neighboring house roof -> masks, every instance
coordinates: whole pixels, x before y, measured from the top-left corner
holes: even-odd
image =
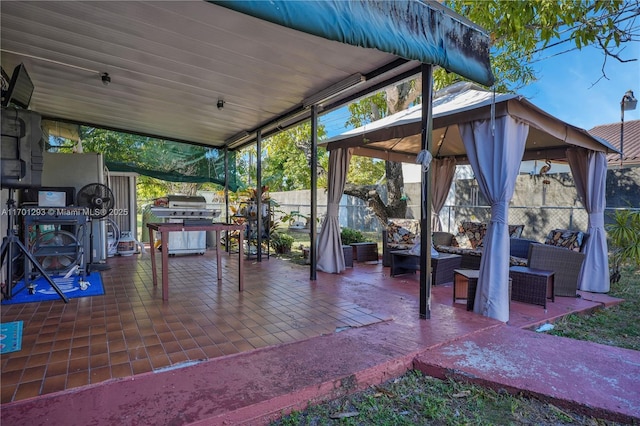
[[[640,120],[624,121],[623,130],[623,165],[630,166],[636,166],[640,165]],[[619,149],[621,138],[621,122],[608,124],[599,125],[587,131],[590,135],[607,140],[610,144]],[[620,154],[610,154],[607,157],[609,166],[620,165]]]

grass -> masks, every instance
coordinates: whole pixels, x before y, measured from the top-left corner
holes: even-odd
[[[599,343],[629,349],[640,350],[640,325],[638,321],[638,314],[640,310],[640,277],[637,270],[627,266],[623,271],[621,280],[612,286],[609,295],[624,299],[624,303],[605,309],[598,310],[590,315],[570,315],[555,323],[555,327],[550,334]]]
[[[416,425],[420,424],[439,425],[562,425],[577,424],[600,425],[619,425],[617,423],[568,411],[536,399],[494,391],[480,386],[428,377],[417,371],[409,371],[401,377],[361,392],[317,405],[311,405],[305,410],[292,412],[271,424],[275,426],[327,425]],[[599,310],[589,315],[570,315],[558,322],[551,334],[635,350],[640,350],[640,326],[637,319],[640,308],[640,276],[637,269],[625,268],[620,283],[612,285],[609,295],[625,299],[622,304]]]
[[[515,396],[474,385],[432,378],[415,371],[410,371],[401,377],[359,393],[318,405],[311,406],[305,410],[292,413],[272,423],[273,426],[326,425],[502,425],[558,425],[573,424],[614,425],[618,424],[567,411],[548,403],[533,399]]]

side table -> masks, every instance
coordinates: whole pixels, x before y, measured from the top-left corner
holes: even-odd
[[[513,281],[513,285],[512,300],[543,306],[546,311],[547,298],[553,302],[555,301],[554,292],[554,272],[550,271],[520,266],[514,266],[509,269],[509,274]]]
[[[479,270],[467,269],[456,269],[454,272],[453,295],[453,303],[455,304],[458,299],[466,299],[467,305],[467,310],[473,310],[475,292],[479,275]]]
[[[455,304],[457,299],[466,299],[462,295],[466,295],[467,306],[466,307],[467,311],[472,311],[474,308],[477,285],[479,274],[479,270],[458,269],[454,271],[454,286],[453,303]],[[510,276],[509,281],[509,301],[512,297],[512,279]]]
[[[432,275],[432,281],[433,285],[438,285],[453,282],[454,278],[454,270],[455,270],[461,267],[462,256],[457,254],[438,253],[440,254],[436,257],[431,257]]]
[[[353,250],[353,259],[358,262],[375,261],[377,262],[379,260],[378,255],[378,248],[377,243],[373,242],[362,242],[360,243],[353,243],[349,246],[351,246]]]
[[[453,281],[453,273],[455,269],[460,269],[462,256],[455,254],[440,253],[437,257],[431,257],[431,279],[433,285],[439,285]],[[391,259],[391,263],[390,276],[394,277],[401,274],[411,273],[420,270],[420,259],[418,254],[414,254],[409,250],[397,250],[390,251]]]
[[[342,247],[344,256],[345,264],[346,267],[353,267],[353,248],[349,245],[343,245]]]

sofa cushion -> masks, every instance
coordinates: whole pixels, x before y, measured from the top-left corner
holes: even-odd
[[[473,222],[468,221],[466,222],[462,222],[459,227],[458,242],[461,247],[467,246],[467,241],[469,247],[473,249],[480,247],[487,230],[487,224],[483,223]]]
[[[529,248],[531,244],[538,244],[538,242],[534,240],[522,238],[510,238],[510,255],[513,256],[523,258],[528,258]]]
[[[432,234],[433,246],[446,246],[457,247],[458,243],[456,238],[453,234],[446,232],[433,232]]]
[[[525,225],[508,225],[510,238],[521,238],[523,231]]]
[[[553,246],[566,248],[573,251],[580,252],[585,241],[586,241],[584,233],[580,231],[561,229],[555,229],[550,231],[545,240],[545,244]]]
[[[387,247],[394,249],[408,249],[414,246],[416,237],[419,237],[419,222],[415,219],[389,219],[387,225]]]

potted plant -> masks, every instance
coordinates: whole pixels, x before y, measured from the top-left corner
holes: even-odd
[[[636,266],[640,266],[640,210],[624,209],[626,210],[616,210],[612,218],[614,221],[606,226],[609,239],[609,244],[611,251],[611,264],[610,279],[611,283],[615,283],[619,281],[621,273],[621,267],[626,263],[631,263]]]
[[[292,245],[293,245],[294,239],[293,237],[285,233],[274,232],[271,236],[271,245],[274,250],[277,254],[285,254],[290,253]]]
[[[366,239],[363,234],[359,231],[354,229],[348,228],[343,228],[341,231],[341,240],[343,245],[349,245],[355,243],[366,242]]]

